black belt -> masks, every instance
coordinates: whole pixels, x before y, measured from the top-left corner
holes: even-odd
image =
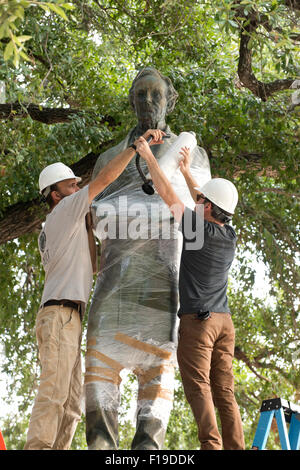
[[[62,305],[66,307],[69,307],[76,310],[80,313],[81,309],[81,305],[75,302],[67,300],[49,300],[43,304],[43,307],[54,305]]]

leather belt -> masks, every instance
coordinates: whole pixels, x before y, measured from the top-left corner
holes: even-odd
[[[81,305],[75,302],[68,300],[49,300],[43,304],[43,307],[54,305],[62,305],[66,307],[69,307],[76,310],[80,313],[81,311]]]

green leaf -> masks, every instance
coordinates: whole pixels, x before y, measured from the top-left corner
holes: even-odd
[[[33,62],[32,61],[32,60],[25,52],[21,50],[22,51],[19,51],[20,56],[27,61]]]
[[[51,11],[50,10],[48,6],[44,4],[41,4],[38,6],[47,12]]]
[[[5,21],[0,27],[0,38],[1,40],[4,36],[5,37],[9,36],[9,32],[10,30],[7,22]]]
[[[234,21],[229,19],[228,21],[230,25],[236,28],[239,28],[239,25]]]
[[[15,8],[15,14],[18,18],[23,19],[24,19],[24,7],[23,9],[20,5],[16,10]]]
[[[13,55],[14,51],[14,47],[15,47],[13,42],[12,40],[6,45],[3,57],[5,61],[9,60],[12,55]]]
[[[31,39],[32,36],[24,35],[22,36],[17,36],[19,37],[13,36],[14,41],[19,45],[21,46],[22,45],[21,43],[25,42],[30,39]]]
[[[12,16],[8,17],[7,21],[10,23],[14,22],[18,17],[15,15],[10,15]]]
[[[59,15],[64,19],[67,21],[68,21],[68,19],[63,9],[57,5],[50,3],[47,2],[46,5],[53,11]]]
[[[75,6],[70,3],[63,3],[59,5],[63,8],[64,8],[68,10],[74,10],[75,8]]]

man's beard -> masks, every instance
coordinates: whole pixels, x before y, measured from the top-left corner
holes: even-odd
[[[59,196],[60,194],[61,200],[69,195],[67,194],[63,194],[60,190],[56,190],[57,193],[58,191]]]

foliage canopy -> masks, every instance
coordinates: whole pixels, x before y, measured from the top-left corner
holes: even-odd
[[[119,141],[135,123],[135,117],[128,104],[128,90],[138,69],[152,65],[171,78],[180,97],[174,111],[167,119],[172,131],[195,130],[199,143],[208,151],[213,175],[234,179],[240,194],[240,201],[234,223],[239,237],[237,260],[231,273],[230,300],[236,331],[235,375],[237,396],[244,420],[247,445],[251,446],[258,410],[262,400],[276,396],[295,401],[300,400],[299,353],[300,349],[298,288],[299,284],[299,111],[298,100],[299,4],[296,0],[218,0],[214,2],[184,0],[94,0],[54,1],[0,0],[0,90],[2,85],[0,144],[0,227],[6,227],[8,233],[14,234],[14,227],[22,222],[22,235],[7,236],[0,246],[1,267],[0,272],[0,327],[3,350],[2,372],[8,374],[10,386],[18,400],[19,414],[2,425],[11,448],[23,448],[27,421],[20,420],[20,412],[28,417],[38,381],[38,364],[34,333],[34,326],[44,278],[37,249],[37,225],[30,225],[28,214],[43,216],[32,203],[38,196],[37,182],[39,173],[45,165],[59,160],[71,166],[85,157],[84,166],[92,167],[91,156]],[[196,428],[179,385],[166,439],[168,449],[197,448]],[[263,294],[258,295],[257,264],[263,265],[268,285]],[[124,419],[121,445],[125,448],[132,433],[132,425]],[[83,421],[73,443],[74,448],[85,448]],[[132,392],[125,387],[124,411],[130,406]]]

